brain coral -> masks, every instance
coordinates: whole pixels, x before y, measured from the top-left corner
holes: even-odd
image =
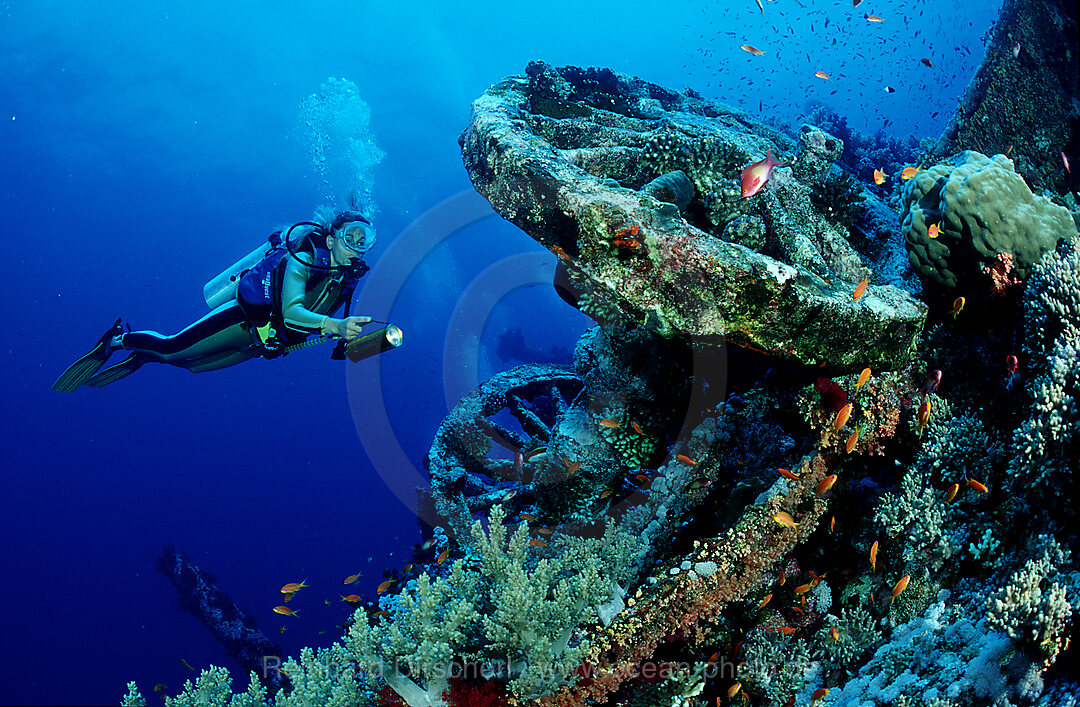
[[[1020,175],[1015,172],[1011,160],[1000,154],[990,157],[974,151],[965,151],[917,174],[905,184],[902,194],[901,228],[912,265],[925,282],[935,282],[946,287],[969,285],[994,263],[999,253],[1012,254],[1013,275],[1024,280],[1031,266],[1046,252],[1054,248],[1061,238],[1076,234],[1077,230],[1069,211],[1045,198],[1033,195]],[[935,223],[941,229],[935,238],[931,238],[927,230]]]

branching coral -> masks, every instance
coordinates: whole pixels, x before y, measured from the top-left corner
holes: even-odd
[[[904,574],[911,574],[914,567],[927,566],[934,571],[963,547],[963,538],[957,536],[957,530],[949,526],[954,514],[953,508],[946,503],[941,493],[926,485],[922,473],[909,469],[902,479],[899,493],[884,494],[875,510],[874,520],[882,526],[891,546],[900,554],[905,568]]]
[[[1072,614],[1072,608],[1066,597],[1066,587],[1049,579],[1058,573],[1047,557],[1029,560],[1021,570],[1012,575],[1008,583],[987,599],[987,619],[991,627],[1006,634],[1020,645],[1033,652],[1051,660],[1068,645],[1066,627]]]
[[[837,175],[833,174],[828,176],[823,183],[815,184],[811,193],[812,201],[819,211],[829,220],[847,227],[853,225],[857,220],[864,197],[859,183],[849,175],[843,174]]]

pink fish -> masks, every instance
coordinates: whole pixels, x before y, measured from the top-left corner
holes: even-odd
[[[1066,172],[1071,174],[1070,166],[1069,161],[1064,151],[1061,151],[1060,155]],[[744,193],[745,189],[746,171],[744,170],[743,176],[744,184]]]
[[[929,372],[924,392],[924,395],[934,393],[938,388],[942,379],[942,371],[937,369]]]
[[[771,155],[771,148],[769,148],[765,159],[749,165],[743,169],[741,177],[741,189],[742,197],[746,198],[757,194],[770,179],[773,168],[782,164]]]

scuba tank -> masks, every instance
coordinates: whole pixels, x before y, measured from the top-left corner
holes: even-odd
[[[260,245],[204,285],[204,298],[209,308],[214,309],[236,298],[239,279],[245,271],[260,263],[263,259],[274,246],[271,242],[264,240]]]

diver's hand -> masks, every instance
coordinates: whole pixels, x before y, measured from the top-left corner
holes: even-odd
[[[336,327],[336,331],[334,332],[337,336],[346,340],[351,340],[362,334],[362,326],[372,321],[370,317],[364,316],[351,316],[344,319],[334,320]]]

